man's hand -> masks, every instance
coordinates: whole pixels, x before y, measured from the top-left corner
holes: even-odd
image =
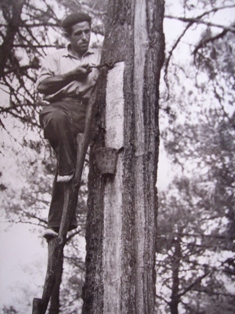
[[[73,75],[75,80],[81,80],[85,79],[92,70],[89,65],[90,64],[84,64],[86,65],[79,66],[72,71]]]

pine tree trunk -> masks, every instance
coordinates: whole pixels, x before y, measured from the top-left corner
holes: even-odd
[[[111,0],[109,4],[108,19],[102,58],[102,62],[114,62],[114,68],[102,72],[99,82],[93,141],[90,154],[90,163],[87,228],[86,238],[87,242],[86,271],[86,279],[83,291],[84,306],[83,313],[122,313],[149,314],[154,313],[155,299],[155,246],[156,224],[156,180],[158,156],[159,135],[158,124],[158,95],[160,72],[164,55],[164,39],[162,26],[164,10],[164,0]],[[107,176],[100,174],[94,152],[100,147],[111,147],[116,149],[118,153],[116,174]]]

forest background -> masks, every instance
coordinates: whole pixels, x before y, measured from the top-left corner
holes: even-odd
[[[161,145],[158,169],[158,189],[159,197],[156,266],[157,280],[156,313],[235,313],[235,289],[233,284],[235,273],[235,212],[234,199],[235,177],[234,137],[235,129],[234,115],[235,31],[235,3],[231,0],[186,0],[176,1],[166,0],[165,5],[164,31],[166,44],[164,68],[162,72],[159,121],[161,133]],[[47,245],[41,236],[45,227],[55,164],[54,156],[43,136],[38,120],[38,114],[41,109],[42,101],[34,86],[43,56],[67,44],[59,29],[60,20],[68,12],[81,9],[89,13],[93,18],[92,31],[92,44],[102,46],[107,1],[49,0],[29,0],[7,1],[1,0],[0,33],[1,38],[0,57],[1,170],[0,175],[1,207],[0,216],[0,308],[2,313],[31,313],[32,298],[41,295],[47,263]],[[88,170],[86,166],[83,177],[83,184],[79,197],[78,216],[80,224],[77,230],[70,234],[70,240],[66,249],[63,282],[61,288],[61,313],[78,313],[82,303],[81,294],[84,277],[86,201],[87,191],[86,183]]]

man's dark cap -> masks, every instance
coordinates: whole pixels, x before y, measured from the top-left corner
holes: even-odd
[[[86,21],[90,23],[91,23],[91,18],[88,14],[80,12],[76,12],[78,13],[73,13],[69,15],[65,18],[63,20],[61,24],[62,27],[66,29],[67,28],[72,26],[78,23]]]

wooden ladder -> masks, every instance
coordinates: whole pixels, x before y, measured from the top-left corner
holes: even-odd
[[[86,113],[85,129],[83,134],[78,134],[77,139],[77,149],[76,168],[74,177],[71,182],[66,183],[62,183],[64,188],[64,198],[63,211],[58,237],[53,238],[48,241],[48,258],[47,271],[44,284],[42,298],[33,298],[33,307],[32,314],[45,314],[52,294],[56,279],[56,275],[58,268],[60,264],[60,261],[63,256],[63,249],[66,243],[67,234],[71,218],[73,213],[72,209],[76,207],[79,189],[80,188],[82,172],[86,154],[89,144],[91,135],[92,123],[94,112],[95,103],[96,95],[96,88],[94,88],[91,96],[88,103]]]

